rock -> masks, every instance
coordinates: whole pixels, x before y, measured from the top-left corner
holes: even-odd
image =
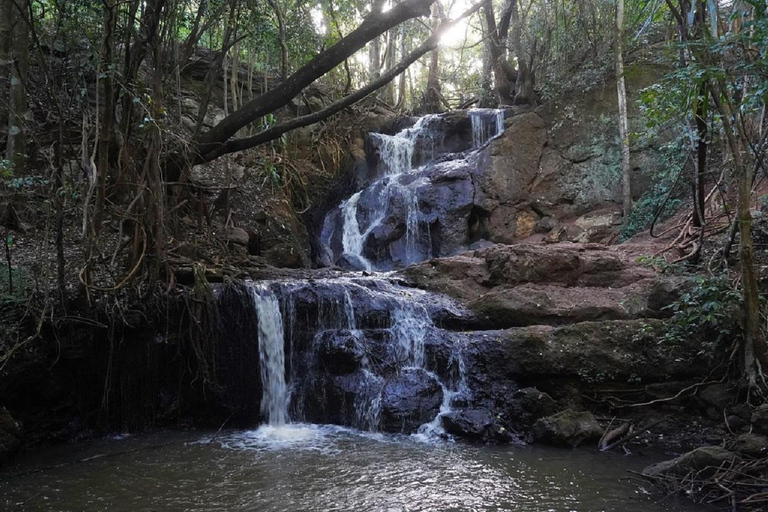
[[[388,380],[381,393],[381,429],[387,432],[412,433],[416,431],[419,426],[434,419],[438,414],[443,397],[443,391],[436,379],[422,369],[416,368],[405,368],[397,375]]]
[[[359,369],[365,353],[356,336],[352,333],[348,331],[327,331],[323,334],[319,344],[319,356],[321,361],[328,372],[333,375],[341,375],[351,373]]]
[[[441,416],[441,422],[445,431],[449,434],[472,440],[485,441],[509,441],[514,439],[514,435],[498,422],[493,417],[486,409],[468,409],[470,410],[452,411]]]
[[[414,265],[402,271],[417,286],[451,295],[468,303],[469,308],[481,318],[486,318],[486,328],[501,328],[537,324],[554,325],[592,320],[656,318],[670,315],[664,307],[678,297],[689,281],[683,277],[663,277],[629,259],[617,250],[596,244],[569,244],[555,245],[522,244],[512,245],[496,245],[459,256],[432,260]]]
[[[590,412],[577,412],[569,409],[554,415],[539,419],[533,424],[533,436],[536,441],[552,445],[576,447],[583,442],[598,439],[602,436],[603,430]]]
[[[748,422],[738,416],[734,415],[728,415],[725,420],[728,427],[732,430],[738,431],[744,426],[748,425]]]
[[[684,476],[692,472],[696,472],[700,478],[705,478],[715,472],[723,464],[730,464],[733,460],[739,458],[736,454],[724,448],[717,446],[707,446],[698,448],[679,457],[648,466],[643,471],[643,475],[652,477],[668,475],[680,476]]]
[[[749,433],[742,433],[729,446],[730,450],[739,454],[754,457],[758,457],[765,456],[768,451],[768,437],[759,434]]]
[[[706,386],[698,393],[699,399],[705,404],[721,411],[727,407],[731,403],[732,399],[728,385],[723,383],[719,383]]]
[[[306,254],[294,242],[288,241],[283,243],[279,243],[265,250],[260,251],[262,255],[268,263],[279,268],[301,268],[307,266]]]
[[[561,327],[533,326],[465,333],[468,343],[464,354],[470,382],[480,376],[486,381],[513,379],[520,382],[537,383],[553,378],[574,380],[586,384],[614,382],[625,383],[635,376],[641,376],[646,383],[668,380],[687,380],[705,375],[709,369],[705,361],[697,360],[699,348],[697,343],[670,346],[659,344],[658,340],[666,327],[663,321],[649,319],[583,322]],[[551,394],[551,388],[537,387]]]
[[[567,228],[564,226],[558,226],[548,233],[544,238],[544,242],[548,244],[552,244],[561,242],[565,240],[567,233]]]
[[[224,239],[228,242],[244,246],[248,246],[249,241],[249,237],[248,233],[245,229],[237,227],[230,227],[225,231],[224,235]]]
[[[515,417],[510,419],[514,421],[516,425],[522,425],[529,429],[538,419],[555,414],[557,409],[557,405],[553,399],[546,393],[542,392],[533,387],[529,387],[518,390],[512,395],[512,399],[516,406]]]
[[[755,432],[762,434],[768,434],[768,404],[763,404],[758,407],[752,412],[751,421],[752,426]]]
[[[13,418],[5,407],[0,407],[0,462],[5,460],[20,448],[21,443],[22,425]]]
[[[537,221],[534,228],[534,232],[539,233],[550,233],[557,225],[557,221],[550,217],[543,217]]]
[[[622,217],[620,213],[615,211],[610,211],[600,210],[591,212],[576,219],[573,224],[568,230],[568,237],[570,241],[586,243],[592,242],[603,243],[609,243],[617,237],[618,229],[622,221]]]

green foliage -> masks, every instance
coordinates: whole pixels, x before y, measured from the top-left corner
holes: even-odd
[[[6,159],[0,159],[0,178],[4,181],[12,179],[14,175],[14,165],[13,161]]]
[[[741,314],[742,304],[741,294],[726,277],[698,277],[695,281],[695,285],[676,301],[664,308],[673,313],[669,326],[662,339],[665,343],[681,343],[696,338],[702,339],[702,354],[711,358],[717,357],[717,348],[720,342],[741,334],[738,321]]]
[[[661,222],[669,218],[679,209],[683,202],[681,198],[675,195],[675,191],[670,192],[670,188],[674,187],[680,173],[685,162],[685,150],[682,143],[682,138],[662,147],[661,156],[661,169],[652,178],[653,185],[648,190],[638,201],[634,203],[630,214],[624,219],[620,228],[620,241],[625,241],[635,235],[649,228],[657,211],[662,207],[657,222]],[[681,178],[682,183],[677,183],[677,193],[684,193],[686,180]]]
[[[674,264],[667,261],[663,258],[659,257],[654,258],[646,256],[641,256],[636,261],[641,264],[658,272],[663,273],[672,274],[681,272],[684,268],[679,264]]]

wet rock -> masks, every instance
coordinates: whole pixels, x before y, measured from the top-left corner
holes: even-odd
[[[742,455],[753,457],[758,457],[766,455],[768,452],[768,437],[759,434],[749,433],[745,433],[740,435],[727,447],[732,451]]]
[[[300,398],[302,401],[300,409],[308,421],[316,423],[323,423],[358,427],[358,417],[356,404],[360,402],[371,384],[364,373],[358,370],[357,372],[345,375],[325,375]]]
[[[441,416],[441,422],[445,431],[449,434],[468,439],[487,442],[490,441],[511,441],[516,437],[496,420],[491,413],[483,409],[468,409],[470,410],[452,411]]]
[[[708,446],[695,449],[677,458],[651,465],[642,470],[644,475],[652,477],[667,475],[684,476],[691,472],[697,472],[699,477],[706,477],[714,473],[723,464],[730,464],[733,460],[739,458],[736,454],[724,448],[717,446]]]
[[[328,331],[323,334],[319,344],[319,356],[327,372],[333,375],[341,375],[351,373],[360,368],[363,359],[365,355],[363,348],[354,334],[348,331]]]
[[[432,420],[437,416],[443,397],[443,391],[436,379],[424,370],[416,368],[407,368],[388,380],[382,391],[381,398],[381,429],[388,432],[414,433],[419,426]]]
[[[0,407],[0,463],[6,459],[20,448],[21,444],[22,425],[13,418],[5,407]]]
[[[576,447],[583,442],[598,439],[602,436],[603,430],[590,412],[578,412],[571,410],[566,410],[557,414],[537,420],[533,426],[533,436],[536,441],[548,444]]]

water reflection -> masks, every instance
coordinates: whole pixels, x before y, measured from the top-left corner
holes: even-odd
[[[512,447],[485,447],[447,443],[426,444],[410,437],[360,433],[339,427],[289,425],[203,436],[193,433],[170,433],[117,440],[103,440],[39,452],[5,469],[4,475],[109,453],[120,453],[0,481],[0,510],[102,510],[373,511],[513,511],[529,512],[592,511],[654,512],[686,510],[676,503],[656,504],[632,482],[621,480],[627,469],[639,469],[651,460],[592,452]]]

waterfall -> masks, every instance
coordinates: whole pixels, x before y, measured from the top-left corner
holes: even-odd
[[[369,136],[378,142],[380,178],[376,184],[380,187],[379,193],[374,197],[373,208],[367,228],[362,232],[358,220],[358,204],[363,190],[354,194],[340,205],[343,221],[342,240],[343,254],[351,263],[369,271],[374,270],[374,266],[363,254],[365,242],[370,233],[386,216],[391,198],[396,194],[400,194],[406,207],[406,264],[416,260],[416,242],[419,236],[419,220],[418,199],[412,189],[397,182],[399,177],[412,171],[416,148],[418,144],[424,153],[429,153],[428,161],[435,157],[435,138],[431,125],[440,116],[428,115],[419,119],[413,127],[404,129],[394,135],[373,133]]]
[[[363,186],[325,215],[319,239],[322,246],[318,256],[323,264],[329,266],[340,265],[366,271],[385,270],[401,267],[435,256],[454,254],[462,240],[468,245],[471,236],[462,238],[461,230],[452,229],[462,219],[456,219],[453,211],[449,220],[443,214],[442,199],[447,209],[468,197],[460,183],[467,179],[467,170],[477,165],[477,154],[487,148],[489,142],[504,133],[505,110],[499,109],[471,109],[462,114],[430,115],[419,118],[415,124],[394,134],[370,133],[368,156],[376,155],[371,167],[375,175],[369,176]],[[440,180],[440,193],[447,194],[443,197],[430,191],[436,183]]]
[[[424,368],[424,339],[428,330],[433,324],[425,307],[421,304],[410,302],[405,302],[391,312],[392,324],[390,330],[395,348],[396,360],[407,366],[419,368]]]
[[[397,176],[409,172],[411,168],[414,151],[414,140],[405,131],[393,136],[381,134],[371,134],[372,137],[378,139],[380,160],[383,167],[382,175],[387,176]]]
[[[274,436],[291,435],[292,431],[302,427],[301,422],[339,423],[363,430],[376,431],[380,429],[383,406],[392,406],[384,390],[393,373],[409,368],[422,370],[443,389],[443,401],[436,416],[419,429],[421,436],[432,437],[443,434],[440,416],[450,411],[454,398],[467,393],[461,356],[454,348],[448,366],[431,367],[427,362],[425,342],[436,330],[428,305],[443,300],[423,291],[405,287],[383,276],[289,280],[246,284],[246,289],[256,321],[261,389],[261,415],[266,423],[259,429]]]
[[[364,243],[370,229],[364,233],[360,232],[360,227],[357,218],[357,205],[361,195],[362,191],[354,194],[348,199],[342,203],[341,208],[343,219],[343,230],[342,234],[343,254],[352,260],[351,263],[356,263],[363,269],[368,271],[372,270],[372,265],[363,255]]]
[[[261,414],[266,417],[268,425],[281,426],[288,422],[288,392],[285,376],[284,332],[283,323],[278,300],[274,293],[264,285],[254,285],[249,287],[258,319],[258,345],[260,361],[260,371],[262,387]]]
[[[504,111],[499,109],[471,109],[469,113],[472,125],[472,130],[473,148],[479,148],[492,139],[504,132]]]

